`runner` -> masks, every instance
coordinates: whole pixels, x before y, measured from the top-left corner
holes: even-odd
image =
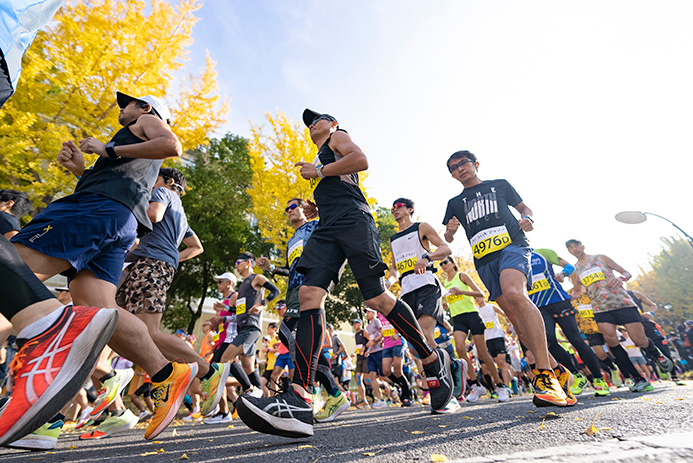
[[[461,194],[449,201],[443,223],[446,227],[445,238],[450,243],[461,224],[471,244],[477,271],[490,294],[489,300],[495,300],[517,329],[522,341],[534,354],[536,361],[534,388],[535,392],[533,401],[536,406],[566,406],[566,396],[553,371],[552,360],[548,353],[541,314],[528,297],[527,290],[531,288],[530,248],[524,232],[533,230],[532,210],[525,204],[512,186],[505,180],[482,181],[477,175],[479,164],[475,155],[468,151],[458,151],[448,158],[447,166],[453,178],[461,182],[464,188]],[[510,210],[511,205],[522,215],[518,221]]]
[[[486,303],[483,297],[475,297],[474,300],[478,308],[479,314],[485,326],[484,336],[486,340],[487,351],[494,361],[501,373],[504,386],[509,388],[511,385],[513,374],[512,368],[506,360],[508,353],[505,342],[505,333],[499,319],[499,315],[505,318],[505,314],[497,307],[491,304]]]
[[[370,407],[366,399],[365,377],[368,373],[368,361],[366,355],[365,357],[366,346],[369,340],[368,332],[363,329],[363,324],[362,319],[358,318],[353,320],[354,333],[354,338],[356,346],[355,353],[351,355],[356,357],[356,361],[355,372],[358,390],[358,399],[356,402],[356,407],[360,409]]]
[[[286,257],[286,266],[278,267],[273,264],[265,257],[261,257],[258,261],[258,266],[264,270],[276,275],[288,277],[289,281],[286,296],[288,303],[280,325],[279,336],[282,343],[290,352],[292,361],[290,369],[294,370],[296,349],[295,340],[295,332],[298,324],[300,311],[299,298],[299,289],[305,280],[305,276],[296,270],[297,265],[305,244],[318,225],[318,220],[308,220],[305,213],[308,203],[301,198],[291,198],[287,203],[285,210],[288,219],[295,232],[287,242]],[[319,408],[315,418],[319,422],[327,422],[335,420],[340,414],[351,406],[345,394],[342,393],[332,375],[330,360],[322,350],[319,355],[315,377],[328,394],[328,398],[323,407]]]
[[[446,278],[443,284],[448,291],[445,300],[450,312],[454,329],[453,336],[458,356],[468,365],[467,374],[470,379],[471,389],[466,398],[469,403],[477,402],[487,392],[485,387],[480,384],[474,367],[467,353],[466,340],[470,332],[478,353],[479,360],[489,366],[489,372],[492,377],[494,388],[500,402],[507,402],[510,398],[510,391],[503,383],[487,349],[487,341],[485,337],[485,326],[477,308],[474,304],[473,299],[478,297],[483,298],[483,294],[468,274],[458,271],[457,265],[450,256],[442,261],[442,268],[445,273]]]
[[[33,204],[26,193],[15,190],[0,190],[0,234],[9,239],[18,233],[21,228],[19,220],[30,212],[33,207]],[[4,343],[4,339],[0,341]]]
[[[399,386],[401,392],[400,397],[401,406],[406,407],[411,406],[411,397],[410,384],[403,372],[403,360],[405,349],[402,337],[382,314],[378,314],[378,318],[382,326],[383,342],[382,365],[383,376],[388,378],[393,384]]]
[[[366,345],[367,370],[368,372],[367,378],[371,387],[374,400],[370,408],[386,408],[387,404],[382,395],[380,377],[385,377],[383,369],[383,343],[384,339],[382,323],[375,310],[367,307],[366,310],[366,318],[368,322],[367,330],[369,339]]]
[[[630,337],[637,346],[656,359],[661,358],[666,359],[646,336],[643,327],[640,314],[634,302],[623,287],[623,283],[631,278],[631,274],[605,255],[589,255],[584,252],[585,247],[580,241],[572,239],[566,242],[567,250],[578,260],[575,266],[579,280],[574,281],[576,295],[586,292],[591,301],[595,320],[610,350],[622,371],[627,371],[632,377],[634,382],[632,392],[651,391],[653,387],[646,378],[642,377],[629,358],[627,353],[620,344],[616,329],[618,325],[624,325]],[[621,276],[616,278],[614,271],[618,272]]]
[[[430,224],[423,222],[416,222],[411,221],[415,208],[414,202],[407,198],[399,198],[393,201],[392,213],[398,225],[398,232],[390,237],[390,248],[392,252],[392,264],[389,277],[386,284],[388,288],[398,280],[401,288],[400,296],[405,303],[412,308],[429,345],[436,345],[434,334],[435,326],[444,324],[444,312],[441,285],[434,272],[433,262],[447,258],[451,254],[451,250]],[[461,362],[453,361],[454,372],[453,379],[456,384],[463,384]],[[431,252],[431,245],[436,247],[435,252]],[[461,391],[457,397],[463,395]]]
[[[388,266],[382,262],[378,231],[369,206],[359,186],[358,173],[367,169],[368,163],[366,156],[332,116],[305,109],[303,119],[318,150],[314,163],[297,162],[302,177],[311,181],[316,206],[320,209],[320,225],[306,244],[296,270],[305,274],[306,280],[299,293],[301,311],[296,334],[296,372],[292,383],[293,390],[271,398],[259,399],[243,396],[239,400],[239,416],[250,427],[259,431],[291,437],[313,436],[311,397],[320,346],[324,333],[324,302],[331,285],[338,281],[341,268],[348,261],[367,305],[384,314],[395,328],[415,347],[425,366],[434,409],[443,408],[451,399],[453,390],[449,357],[446,352],[434,349],[428,345],[411,309],[403,302],[397,299],[385,288],[383,275]],[[316,214],[315,209],[308,217]]]
[[[556,323],[560,327],[567,340],[578,353],[589,369],[592,376],[592,383],[596,396],[606,396],[610,395],[609,387],[603,379],[599,361],[595,353],[583,340],[574,317],[575,311],[570,301],[571,297],[562,287],[560,283],[568,276],[572,276],[575,268],[551,249],[534,249],[531,256],[532,274],[532,288],[528,293],[533,303],[540,309],[544,322],[549,351],[554,358],[574,375],[576,384],[572,386],[561,378],[558,372],[559,380],[564,388],[570,388],[567,394],[570,400],[572,394],[580,394],[587,380],[578,370],[569,354],[558,342],[556,336]],[[555,274],[552,265],[563,266],[562,272]]]

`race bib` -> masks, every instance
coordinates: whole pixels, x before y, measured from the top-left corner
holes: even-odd
[[[505,226],[495,227],[483,230],[476,234],[470,241],[475,259],[480,259],[487,255],[501,250],[512,243],[511,239]]]
[[[605,276],[602,270],[598,267],[586,271],[580,274],[580,279],[582,283],[586,287],[596,282],[605,280]]]
[[[438,339],[441,335],[441,332],[439,328],[437,326],[434,331],[434,339]]]
[[[236,314],[237,316],[242,314],[246,312],[246,297],[237,299],[236,304]]]
[[[495,325],[493,321],[488,321],[486,322],[485,323],[485,328],[488,329],[492,329]]]
[[[594,317],[592,305],[578,305],[578,310],[580,314],[583,318],[592,318]]]
[[[357,354],[361,354],[363,347],[363,345],[361,344],[357,344],[356,347],[355,353]]]
[[[303,249],[303,240],[299,240],[290,247],[288,253],[288,264],[290,268],[294,261],[302,255]]]
[[[397,260],[396,265],[397,269],[401,276],[402,275],[408,272],[414,272],[414,267],[417,261],[417,258],[414,251],[411,252],[407,253],[397,257],[398,261]]]
[[[548,290],[550,287],[549,283],[544,273],[539,274],[533,274],[532,279],[532,287],[528,294],[531,295],[541,291]]]
[[[382,331],[383,336],[387,337],[392,336],[396,334],[396,330],[393,328],[389,328]]]
[[[311,193],[314,193],[314,191],[318,185],[322,178],[310,178],[309,181]]]
[[[463,295],[450,294],[446,296],[445,299],[448,304],[451,304],[461,300],[466,296]]]

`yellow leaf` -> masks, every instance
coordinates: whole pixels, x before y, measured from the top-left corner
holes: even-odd
[[[610,430],[613,428],[609,427],[603,427],[599,428],[599,430]]]
[[[165,451],[162,447],[161,449],[156,450],[157,453],[165,453]]]
[[[77,449],[77,447],[73,445],[72,444],[69,448],[68,446],[68,449]]]
[[[234,425],[229,425],[228,424],[227,429],[231,429],[234,428]]]
[[[662,402],[660,401],[658,401],[654,403],[658,404],[662,404]]]
[[[585,431],[584,432],[586,435],[591,436],[600,432],[594,425],[590,425],[590,427]]]
[[[156,455],[159,453],[155,451],[152,452],[145,452],[140,454],[140,456],[145,456]]]
[[[411,431],[411,434],[424,434],[424,431]]]
[[[462,416],[461,419],[474,419],[468,416]]]
[[[445,428],[449,425],[438,425],[439,428]]]
[[[315,448],[314,446],[310,445],[301,445],[297,447],[299,448],[297,449],[306,449]]]
[[[451,461],[444,455],[440,454],[432,454],[431,457],[430,461],[433,463],[442,462],[447,462]]]
[[[181,457],[174,459],[172,460],[188,460],[190,459],[185,453],[181,455]]]
[[[556,413],[553,412],[549,412],[545,415],[550,416],[557,416]]]
[[[178,434],[176,429],[174,428],[172,432],[172,436],[177,436]]]
[[[581,421],[584,419],[582,418],[575,418],[576,421]]]
[[[364,452],[363,451],[362,456],[367,456],[372,457],[376,455],[376,453],[372,452]]]
[[[536,411],[534,410],[530,410],[526,411],[526,413],[536,413]]]
[[[153,443],[157,444],[161,443],[161,441],[153,441]]]

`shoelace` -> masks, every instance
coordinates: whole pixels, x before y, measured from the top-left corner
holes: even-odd
[[[552,383],[550,375],[546,373],[541,373],[537,375],[536,376],[536,384],[538,388],[543,389],[551,389]]]
[[[10,364],[10,371],[12,372],[12,376],[16,376],[16,374],[24,365],[23,361],[27,354],[27,350],[32,346],[38,344],[38,341],[29,341],[20,349],[14,357]]]
[[[166,396],[165,391],[166,393],[167,386],[166,384],[162,384],[154,387],[151,394],[151,397],[156,408],[158,408],[164,403],[164,399]]]

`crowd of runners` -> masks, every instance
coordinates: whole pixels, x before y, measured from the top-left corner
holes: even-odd
[[[302,178],[311,184],[311,198],[289,198],[284,211],[293,229],[282,265],[244,251],[239,255],[233,270],[214,277],[222,300],[213,305],[217,315],[204,321],[200,353],[193,349],[187,332],[167,333],[160,330],[167,290],[180,263],[204,252],[203,245],[188,224],[180,197],[188,187],[183,173],[173,168],[161,168],[162,161],[182,155],[181,144],[169,126],[171,114],[165,102],[153,96],[134,97],[117,91],[120,129],[107,143],[92,137],[62,143],[56,161],[79,179],[74,193],[53,202],[21,229],[17,218],[26,214],[28,198],[21,191],[3,190],[0,202],[0,279],[0,344],[16,333],[5,395],[0,402],[0,445],[32,449],[53,449],[66,422],[85,431],[79,439],[98,439],[133,428],[140,420],[148,421],[144,439],[155,439],[187,405],[187,420],[200,420],[209,425],[228,423],[236,416],[253,430],[293,438],[314,435],[314,422],[330,422],[351,407],[427,406],[433,414],[452,413],[487,396],[502,403],[519,394],[530,394],[536,407],[573,407],[586,387],[600,397],[625,383],[634,392],[651,391],[653,379],[679,381],[677,374],[688,365],[690,332],[677,343],[656,324],[655,304],[642,294],[624,289],[632,275],[605,254],[587,254],[581,241],[568,239],[565,251],[531,247],[525,234],[534,228],[533,211],[507,180],[481,180],[478,157],[468,151],[456,151],[442,165],[463,190],[447,204],[442,237],[431,224],[414,221],[416,191],[402,191],[391,207],[399,231],[390,238],[391,262],[383,262],[378,229],[360,185],[358,173],[368,169],[367,157],[333,116],[305,109],[302,118],[318,151],[316,158],[296,163]],[[333,328],[325,323],[325,300],[348,262],[363,297],[366,321],[354,318],[355,351],[351,353]],[[464,235],[471,245],[476,275],[460,272],[448,244]],[[0,105],[10,96],[14,80],[3,57]],[[42,282],[58,274],[66,275],[70,284],[55,297]],[[262,318],[272,301],[281,321],[263,329]],[[282,295],[274,281],[287,278],[288,290]],[[86,166],[84,154],[99,155],[93,166]],[[562,287],[569,278],[572,295]]]

